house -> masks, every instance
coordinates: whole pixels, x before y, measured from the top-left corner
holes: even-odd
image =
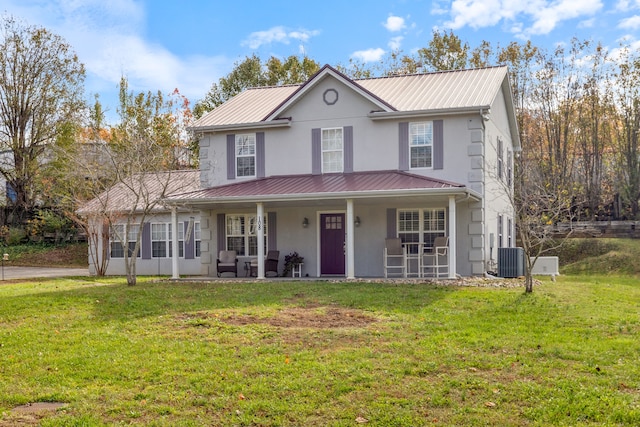
[[[296,252],[305,258],[300,268],[302,276],[352,278],[385,276],[384,255],[387,238],[401,239],[406,267],[398,273],[406,277],[427,275],[425,256],[437,242],[447,241],[444,275],[448,277],[480,275],[495,268],[497,248],[515,246],[515,217],[509,196],[512,186],[514,153],[521,150],[507,68],[497,67],[353,80],[327,65],[303,84],[247,89],[198,120],[192,125],[200,144],[200,171],[185,173],[175,191],[167,192],[143,226],[129,230],[131,239],[142,233],[137,273],[216,276],[218,254],[223,250],[237,251],[239,277],[249,272],[251,261],[258,261],[257,278],[265,278],[265,256],[269,250],[279,250],[281,272],[286,254]],[[109,236],[101,242],[110,258],[109,274],[122,274],[122,248],[113,235],[126,233],[116,220]],[[112,209],[125,209],[123,198]],[[178,239],[174,243],[171,230],[178,229]]]
[[[142,174],[134,176],[130,181],[121,181],[80,208],[77,212],[80,216],[87,218],[89,231],[88,235],[89,247],[89,273],[93,275],[102,267],[106,267],[106,275],[122,275],[126,274],[125,257],[125,248],[133,255],[136,243],[139,239],[139,249],[136,253],[136,274],[149,275],[168,275],[180,271],[184,274],[195,275],[200,274],[200,213],[180,204],[169,207],[162,203],[164,197],[179,193],[192,191],[200,189],[199,170],[182,170]],[[177,230],[177,241],[173,242],[174,230]]]
[[[200,214],[200,275],[215,276],[218,253],[222,250],[235,250],[241,267],[257,257],[259,278],[264,277],[264,256],[268,250],[280,250],[281,265],[285,255],[295,251],[305,258],[301,275],[312,277],[383,277],[383,255],[386,238],[400,238],[409,259],[404,275],[421,274],[419,255],[432,247],[437,237],[448,237],[446,277],[480,275],[493,268],[498,248],[515,246],[514,212],[509,199],[514,154],[521,149],[506,66],[355,80],[326,65],[304,84],[247,89],[198,120],[192,127],[200,143],[200,190],[171,195],[164,202],[170,206],[186,206]]]

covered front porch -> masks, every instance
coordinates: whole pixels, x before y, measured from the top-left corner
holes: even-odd
[[[265,258],[269,250],[279,250],[279,274],[284,269],[284,257],[295,252],[304,258],[299,277],[320,278],[372,278],[385,276],[385,242],[387,238],[400,238],[408,254],[415,254],[418,247],[423,251],[433,246],[434,238],[442,236],[448,238],[448,247],[446,275],[439,277],[454,278],[458,275],[459,241],[466,241],[464,234],[467,227],[459,217],[460,201],[478,200],[465,187],[406,173],[393,171],[382,174],[365,173],[276,177],[217,187],[178,196],[167,201],[174,206],[185,205],[200,211],[202,228],[201,259],[203,276],[218,276],[216,260],[220,251],[234,249],[237,254],[237,276],[246,276],[249,263],[254,260],[256,279],[265,279]],[[179,261],[174,255],[172,259],[172,277],[180,278]],[[397,277],[411,277],[413,269],[409,269]],[[420,269],[415,276],[426,276],[424,269]],[[435,213],[440,219],[434,222]]]

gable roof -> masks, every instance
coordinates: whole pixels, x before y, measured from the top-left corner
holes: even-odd
[[[126,212],[139,211],[153,203],[158,203],[156,210],[164,209],[160,202],[163,197],[178,193],[195,191],[201,188],[199,170],[180,170],[136,175],[130,178],[130,183],[120,182],[87,203],[77,210],[78,215],[85,216],[93,214]]]
[[[468,193],[467,189],[464,185],[399,171],[370,171],[339,174],[305,175],[295,175],[275,176],[218,186],[187,193],[177,194],[167,198],[168,203],[183,202],[193,204],[215,201],[217,203],[270,201],[333,199],[343,199],[347,197],[383,197],[430,193]]]
[[[506,66],[438,72],[431,73],[353,80],[328,65],[326,65],[304,84],[283,86],[254,88],[245,90],[220,106],[206,114],[194,123],[192,129],[200,131],[222,129],[226,127],[263,126],[288,126],[288,121],[277,116],[301,97],[311,88],[329,76],[336,78],[377,105],[380,113],[395,114],[393,113],[479,109],[489,108],[500,90],[506,89],[503,85],[508,75]],[[512,100],[509,92],[507,100]]]

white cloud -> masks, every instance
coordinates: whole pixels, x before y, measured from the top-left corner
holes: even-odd
[[[294,31],[288,31],[284,26],[276,26],[267,30],[254,32],[249,35],[247,39],[242,42],[242,46],[247,46],[252,49],[257,49],[261,46],[276,43],[290,44],[291,40],[295,40],[303,42],[307,42],[311,37],[319,34],[319,31],[315,30],[310,31],[306,30]]]
[[[398,36],[391,38],[389,42],[388,43],[388,47],[392,50],[396,50],[400,49],[401,45],[402,42],[404,38],[401,36]]]
[[[21,0],[2,0],[5,9],[15,16],[23,18],[28,24],[42,26],[63,37],[72,47],[87,70],[87,79],[85,85],[87,95],[99,93],[104,106],[114,115],[117,102],[117,86],[122,75],[127,77],[130,89],[134,91],[161,91],[166,94],[178,88],[183,95],[194,101],[204,96],[215,79],[222,75],[232,61],[220,56],[199,56],[181,57],[158,44],[151,43],[143,38],[146,24],[146,13],[141,2],[129,0],[35,0],[28,2]]]
[[[391,16],[388,17],[386,21],[383,25],[388,31],[393,32],[397,32],[402,30],[406,27],[405,23],[405,19],[401,17],[391,15]]]
[[[378,61],[382,58],[385,53],[384,49],[379,48],[363,50],[354,52],[351,56],[356,59],[365,62],[373,62]]]
[[[591,17],[604,7],[601,0],[558,0],[554,1],[542,0],[452,0],[450,11],[451,19],[444,25],[455,30],[467,26],[475,29],[495,26],[499,23],[503,23],[514,31],[521,29],[523,35],[542,34],[547,34],[554,30],[559,23],[568,20],[585,17]],[[529,22],[525,25],[523,21]]]
[[[634,30],[640,29],[640,16],[638,15],[634,15],[634,16],[624,19],[618,24],[618,27],[623,29]]]

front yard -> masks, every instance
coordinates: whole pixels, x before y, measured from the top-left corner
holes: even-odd
[[[178,283],[140,279],[137,287],[128,287],[123,279],[65,279],[0,285],[0,426],[27,425],[59,426],[144,425],[171,426],[227,425],[296,426],[539,425],[639,425],[640,417],[640,284],[634,278],[561,276],[557,282],[544,282],[527,296],[521,288],[470,287],[350,282]]]

